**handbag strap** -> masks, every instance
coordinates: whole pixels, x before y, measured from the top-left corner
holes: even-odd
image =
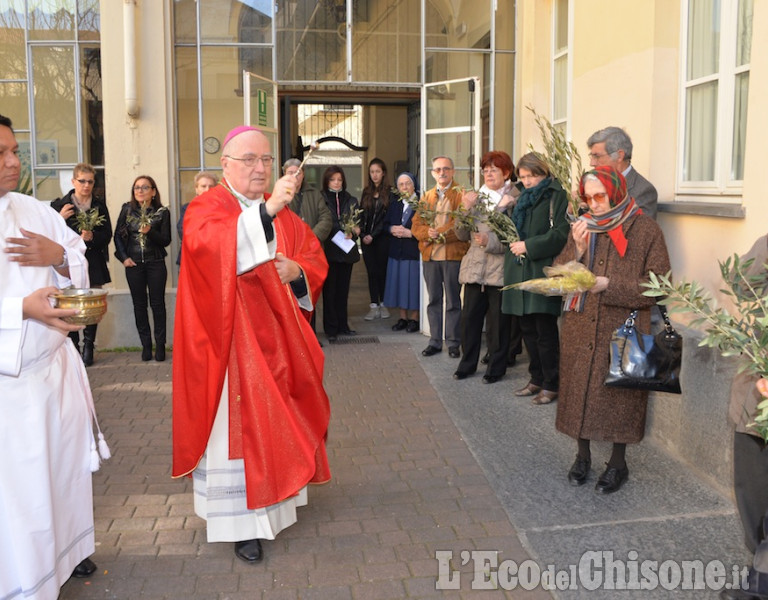
[[[656,305],[664,321],[665,331],[667,335],[677,335],[676,331],[672,325],[665,305],[657,303]],[[626,320],[624,326],[625,333],[629,333],[634,329],[638,314],[638,309],[633,309]]]
[[[657,306],[661,314],[664,321],[666,333],[669,335],[677,334],[671,323],[668,314],[667,310],[665,305],[657,303],[656,307]]]
[[[638,310],[634,308],[630,313],[624,324],[624,333],[629,334],[635,327],[636,320],[638,316]]]

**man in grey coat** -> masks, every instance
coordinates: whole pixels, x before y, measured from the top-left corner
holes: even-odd
[[[733,474],[735,499],[744,531],[745,544],[754,557],[748,576],[748,590],[723,590],[720,595],[721,600],[753,600],[768,598],[768,538],[765,534],[768,529],[768,446],[763,439],[750,425],[757,413],[757,404],[764,399],[756,388],[757,375],[743,372],[736,375],[732,383],[728,419],[735,426],[733,452]],[[754,261],[746,272],[747,277],[765,276],[765,265],[768,260],[768,236],[761,236],[746,255],[742,256],[742,262],[750,259]],[[755,284],[758,293],[764,293],[768,283],[764,280]]]
[[[637,172],[631,164],[633,145],[631,139],[625,131],[618,127],[611,126],[600,130],[592,134],[587,141],[589,152],[590,163],[591,167],[606,165],[611,166],[622,173],[626,181],[628,193],[642,209],[644,214],[656,220],[658,195],[656,188],[645,178]]]
[[[290,158],[283,163],[282,170],[284,175],[293,175],[297,182],[297,191],[288,207],[306,223],[322,244],[328,239],[333,226],[332,215],[321,193],[316,189],[304,187],[304,171],[300,169],[301,161],[295,158]],[[316,332],[316,314],[313,310],[310,320],[311,328]]]

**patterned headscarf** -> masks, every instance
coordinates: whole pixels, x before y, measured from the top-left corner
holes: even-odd
[[[591,176],[596,177],[604,186],[609,198],[611,209],[607,212],[598,216],[587,213],[578,218],[587,222],[587,229],[589,233],[585,261],[587,267],[592,271],[597,234],[607,233],[620,256],[624,257],[628,243],[623,230],[623,224],[632,216],[642,212],[633,199],[627,193],[626,181],[621,173],[611,166],[598,166],[583,175],[579,185],[579,193],[582,198],[585,193],[585,181]],[[563,309],[567,311],[582,312],[586,297],[586,293],[570,293],[564,299]]]
[[[633,199],[627,193],[626,181],[621,173],[611,166],[598,166],[583,175],[579,185],[579,193],[583,198],[585,187],[585,181],[591,176],[596,177],[604,186],[608,195],[611,208],[608,212],[598,216],[593,215],[589,212],[581,216],[580,220],[587,221],[589,233],[608,233],[621,258],[626,254],[627,241],[623,231],[623,225],[626,220],[641,211]]]

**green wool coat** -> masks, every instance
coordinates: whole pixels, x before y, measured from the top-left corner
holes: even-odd
[[[543,267],[551,266],[554,259],[561,252],[568,238],[570,227],[565,215],[568,203],[566,194],[559,182],[554,179],[541,195],[535,204],[529,209],[526,221],[526,258],[519,260],[507,247],[504,262],[504,286],[533,279],[544,277]],[[560,315],[562,298],[558,296],[552,297],[511,289],[502,292],[502,311],[507,314],[511,314],[519,316],[538,313]],[[550,204],[552,208],[552,226],[550,226]],[[508,213],[511,217],[511,208]]]

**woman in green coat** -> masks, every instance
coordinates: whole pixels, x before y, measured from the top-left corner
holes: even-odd
[[[550,265],[565,245],[569,232],[569,224],[566,218],[567,196],[559,182],[552,177],[548,165],[532,152],[519,159],[516,171],[521,193],[514,206],[508,213],[517,227],[521,240],[510,244],[504,260],[504,286],[546,276],[542,269]],[[544,296],[516,289],[503,291],[502,311],[519,317],[524,342],[530,358],[529,366],[530,380],[525,387],[515,392],[516,396],[532,396],[533,404],[547,404],[557,399],[559,386],[559,337],[557,321],[561,311],[561,298]]]

